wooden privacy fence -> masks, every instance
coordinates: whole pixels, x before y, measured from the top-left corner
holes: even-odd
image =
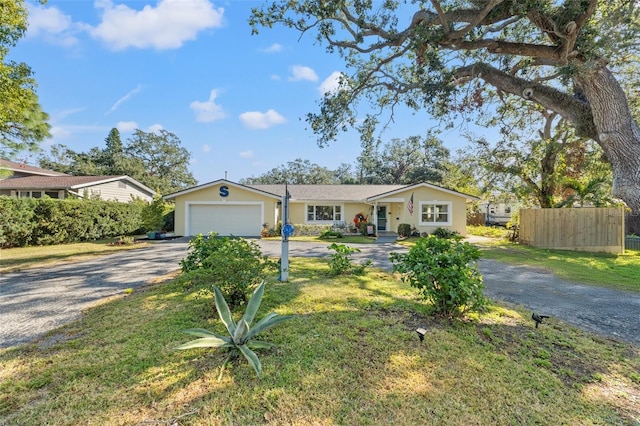
[[[485,225],[486,221],[484,213],[468,213],[467,216],[467,225],[473,225],[478,226]]]
[[[595,252],[624,253],[625,240],[624,209],[620,208],[585,208],[551,209],[520,209],[520,222],[519,239],[520,243],[541,248],[573,250]]]

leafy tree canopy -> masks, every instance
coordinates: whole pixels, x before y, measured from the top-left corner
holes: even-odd
[[[196,180],[188,169],[190,154],[185,148],[181,146],[181,142],[177,136],[170,132],[162,130],[156,133],[147,133],[137,129],[126,144],[122,144],[118,130],[113,128],[105,140],[106,146],[104,150],[95,147],[85,153],[74,151],[63,145],[54,145],[51,149],[50,156],[41,156],[38,161],[41,167],[50,169],[74,175],[127,175],[162,194],[166,194],[177,191],[196,184]]]
[[[318,113],[309,113],[306,118],[322,145],[336,139],[340,132],[356,127],[366,139],[386,114],[389,121],[397,107],[404,105],[448,120],[458,114],[475,113],[501,97],[517,97],[558,114],[574,127],[578,137],[596,140],[613,166],[614,193],[635,210],[640,210],[640,129],[634,120],[627,94],[639,88],[638,73],[627,72],[622,85],[616,76],[628,70],[628,64],[639,62],[640,4],[635,0],[494,0],[373,1],[369,0],[335,1],[308,0],[304,1],[277,1],[253,10],[250,21],[254,31],[279,24],[313,36],[330,51],[343,57],[349,74],[344,73],[339,90],[325,94]],[[364,117],[357,115],[360,102],[370,102],[375,111]]]
[[[24,1],[20,0],[0,1],[0,157],[11,157],[23,150],[37,151],[41,141],[50,136],[50,126],[47,122],[49,116],[41,109],[36,92],[36,83],[29,65],[5,60],[9,51],[25,33],[27,28],[27,11]]]

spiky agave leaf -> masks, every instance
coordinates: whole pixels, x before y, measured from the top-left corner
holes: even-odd
[[[281,322],[292,318],[292,316],[286,315],[279,315],[275,313],[270,313],[256,324],[254,327],[250,329],[246,336],[245,341],[249,341],[255,335],[272,327]]]
[[[243,316],[243,318],[250,327],[260,306],[264,292],[265,287],[265,283],[263,280],[260,285],[256,288],[249,300],[247,306],[246,310]]]
[[[235,345],[227,338],[225,339],[217,337],[204,337],[186,343],[175,348],[181,350],[196,348],[205,348],[203,347],[212,348],[217,348],[232,347]]]
[[[246,345],[239,345],[237,347],[257,373],[259,379],[261,377],[262,367],[260,361],[255,353]]]
[[[219,315],[222,321],[229,332],[230,336],[234,335],[236,329],[236,325],[233,319],[231,312],[221,291],[216,287],[218,286],[213,285],[214,292],[215,296],[215,305]]]
[[[247,322],[242,318],[238,323],[234,334],[233,335],[233,342],[237,345],[241,345],[245,344],[247,340],[246,336],[249,330],[249,326]]]

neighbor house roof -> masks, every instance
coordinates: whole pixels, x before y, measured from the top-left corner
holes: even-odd
[[[114,176],[78,176],[64,175],[62,176],[32,176],[0,180],[0,189],[55,189],[78,190],[87,187],[121,180],[125,180],[130,183],[152,194],[156,192],[126,175]]]
[[[41,176],[69,176],[67,174],[50,170],[44,169],[37,167],[28,165],[24,163],[15,162],[7,160],[0,159],[0,169],[5,169],[11,171],[15,173],[24,174],[36,175]]]

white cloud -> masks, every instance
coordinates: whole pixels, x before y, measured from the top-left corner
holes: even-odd
[[[312,68],[304,66],[298,65],[292,66],[292,74],[289,78],[290,81],[300,81],[305,80],[314,82],[318,80],[318,76]]]
[[[338,71],[334,71],[333,73],[322,82],[318,89],[322,97],[327,93],[333,93],[337,92],[340,88],[341,84],[340,83],[340,79],[346,75]],[[346,82],[342,84],[346,86]]]
[[[211,147],[207,144],[204,144],[202,147],[202,151],[206,153],[209,153],[211,151]]]
[[[275,43],[270,46],[261,50],[262,52],[267,53],[277,53],[282,51],[283,50],[283,46],[278,43]]]
[[[253,152],[250,150],[246,150],[248,151],[243,151],[239,153],[239,156],[242,158],[252,158],[253,156]]]
[[[74,34],[79,30],[78,26],[73,24],[72,19],[69,15],[66,15],[58,9],[54,7],[44,7],[39,5],[27,4],[28,8],[28,21],[29,25],[26,34],[26,38],[33,38],[40,37],[50,43],[68,47],[77,43],[78,41]]]
[[[280,76],[276,74],[272,74],[270,77],[271,80],[280,81],[282,79],[281,76]]]
[[[122,103],[127,101],[128,100],[136,94],[140,92],[142,88],[143,87],[139,84],[138,86],[130,91],[124,96],[118,100],[116,102],[106,113],[107,114],[116,110]]]
[[[116,128],[121,132],[130,132],[138,128],[138,124],[134,121],[130,121],[128,122],[119,122],[116,124]]]
[[[264,113],[256,111],[254,112],[245,112],[239,116],[240,120],[248,127],[254,129],[266,129],[278,124],[286,123],[286,119],[281,115],[273,109],[269,109],[268,111]]]
[[[220,91],[214,88],[210,93],[209,100],[204,102],[194,101],[189,105],[196,115],[196,122],[211,122],[225,118],[227,115],[219,104],[216,104],[215,101]]]
[[[67,128],[63,126],[52,126],[50,130],[51,138],[54,139],[63,139],[68,137],[72,135],[72,132]]]
[[[149,125],[148,132],[151,133],[158,133],[162,130],[164,130],[164,126],[163,126],[160,124],[154,124],[150,126]]]
[[[196,39],[198,32],[206,29],[222,27],[224,8],[215,8],[209,0],[159,0],[156,6],[145,5],[141,10],[136,10],[124,4],[114,5],[111,0],[97,0],[95,4],[97,8],[103,9],[102,22],[96,27],[91,28],[90,32],[92,36],[101,40],[114,50],[120,50],[132,47],[143,49],[152,48],[159,50],[179,48],[187,41]]]

